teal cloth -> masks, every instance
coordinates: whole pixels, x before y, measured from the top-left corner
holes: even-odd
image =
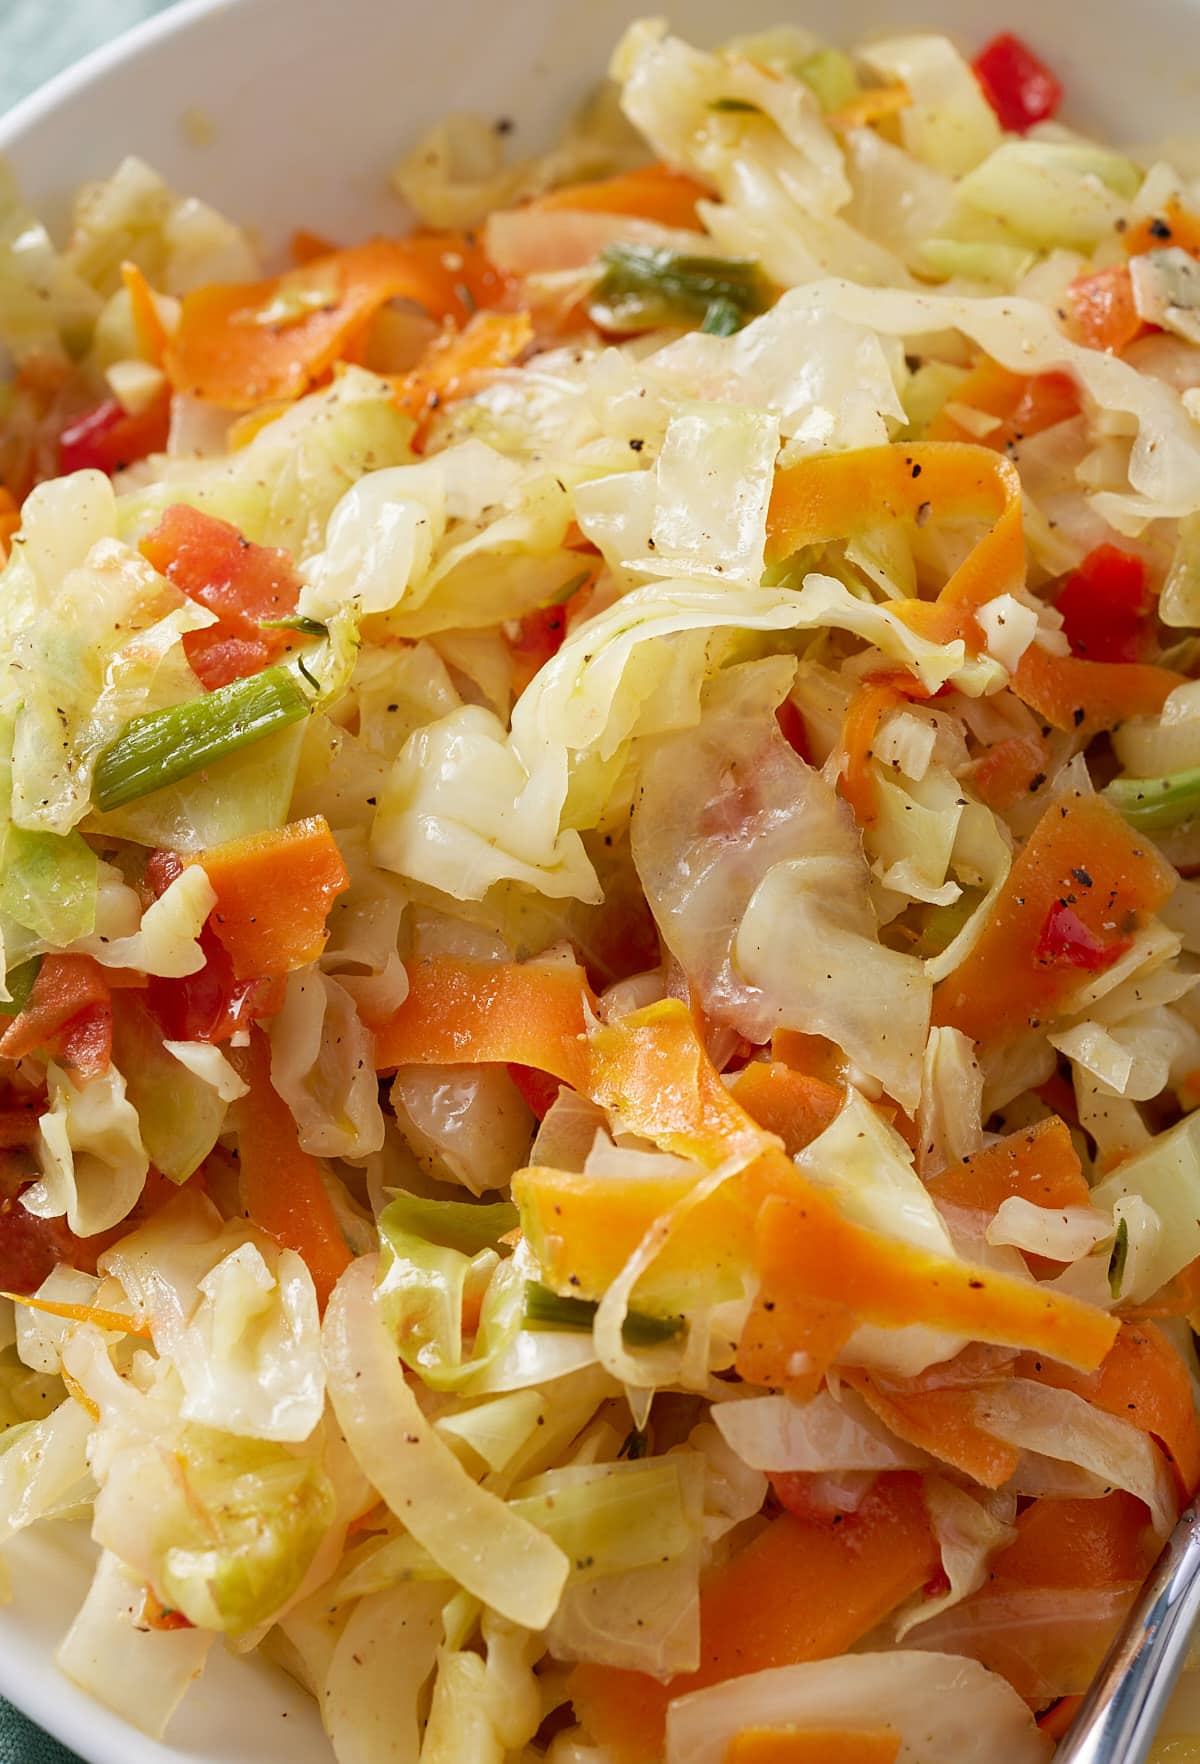
[[[165,9],[166,0],[60,0],[48,5],[46,0],[0,0],[0,113],[10,108],[17,100],[87,52],[154,13]],[[0,1698],[0,1764],[81,1764],[76,1757]]]

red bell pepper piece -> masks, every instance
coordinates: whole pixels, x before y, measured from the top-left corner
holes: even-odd
[[[88,469],[97,469],[110,476],[166,446],[170,418],[169,397],[165,394],[136,415],[127,413],[117,400],[109,399],[83,414],[62,431],[59,442],[59,469],[62,474]]]
[[[187,596],[214,613],[218,622],[204,630],[187,633],[182,641],[191,666],[208,691],[257,672],[290,646],[289,632],[264,627],[260,621],[287,617],[295,613],[301,583],[288,552],[251,543],[232,524],[181,503],[167,508],[158,527],[142,540],[140,549],[149,562]]]
[[[104,1071],[111,1057],[112,1015],[108,975],[94,959],[86,955],[58,954],[44,957],[27,1003],[0,1037],[0,1058],[18,1059],[37,1050],[49,1053],[85,1077]]]
[[[1130,270],[1127,264],[1119,264],[1077,278],[1068,285],[1067,293],[1072,309],[1075,334],[1079,341],[1092,348],[1118,353],[1131,342],[1150,329],[1137,309]]]
[[[277,1014],[282,1007],[286,980],[255,977],[238,980],[234,972],[233,961],[209,923],[204,926],[198,940],[206,959],[204,967],[192,975],[171,979],[151,976],[146,1000],[166,1039],[224,1042],[253,1022]],[[155,898],[182,872],[183,864],[174,852],[163,850],[153,852],[147,862],[144,881]]]
[[[1105,543],[1088,554],[1070,577],[1056,602],[1073,654],[1102,662],[1136,662],[1141,659],[1142,641],[1153,602],[1142,558]]]
[[[1034,124],[1052,117],[1057,112],[1063,96],[1063,88],[1055,75],[1016,34],[1005,32],[988,42],[973,64],[973,70],[1003,128],[1023,134]]]
[[[1092,931],[1064,900],[1058,900],[1050,907],[1038,938],[1034,957],[1041,964],[1062,963],[1089,972],[1103,972],[1131,947],[1129,938],[1105,942]]]

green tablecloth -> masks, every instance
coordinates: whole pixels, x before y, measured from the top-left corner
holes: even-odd
[[[0,113],[7,111],[17,100],[87,52],[163,8],[168,0],[48,0],[0,0]],[[0,1764],[79,1764],[73,1755],[0,1699]]]

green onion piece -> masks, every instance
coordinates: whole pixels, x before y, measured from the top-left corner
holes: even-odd
[[[598,1308],[596,1302],[557,1294],[539,1282],[526,1282],[524,1323],[529,1328],[590,1330]],[[628,1346],[651,1345],[672,1339],[679,1334],[684,1320],[680,1317],[659,1316],[631,1310],[627,1313],[623,1327],[623,1337]]]
[[[605,269],[593,296],[593,306],[616,329],[649,329],[689,320],[704,322],[715,304],[724,303],[722,335],[740,327],[770,304],[770,291],[754,260],[695,256],[649,247],[620,244],[608,247],[600,256]]]
[[[313,637],[328,637],[328,627],[319,621],[302,615],[291,615],[283,618],[257,621],[261,629],[275,629],[286,630]]]
[[[1111,1294],[1114,1300],[1120,1298],[1122,1285],[1128,1254],[1129,1235],[1127,1222],[1123,1217],[1119,1222],[1113,1249],[1109,1259],[1108,1277]]]
[[[569,601],[575,593],[591,580],[593,572],[586,570],[572,577],[557,591],[540,605],[544,607],[550,607],[562,605]]]
[[[709,305],[700,328],[703,333],[725,337],[732,335],[742,328],[743,318],[737,307],[725,297],[721,297]]]
[[[200,699],[134,718],[100,755],[94,772],[92,799],[98,811],[107,812],[181,780],[231,753],[306,717],[313,706],[289,667],[278,665],[218,688]]]
[[[1102,793],[1133,828],[1150,833],[1174,828],[1200,814],[1200,767],[1156,778],[1119,778],[1110,783]]]
[[[733,96],[722,96],[710,102],[707,108],[711,111],[721,113],[739,113],[762,114],[759,106],[747,100]]]
[[[7,987],[11,996],[9,1000],[0,1002],[0,1015],[7,1017],[16,1017],[26,1006],[41,966],[42,956],[36,956],[11,969],[6,976]]]
[[[982,890],[964,889],[958,900],[947,905],[928,907],[924,913],[921,931],[912,952],[922,959],[929,959],[942,953],[962,931],[982,899]]]
[[[827,113],[839,109],[858,94],[861,86],[850,57],[835,48],[825,48],[808,57],[797,69],[799,76],[815,94],[823,111]]]

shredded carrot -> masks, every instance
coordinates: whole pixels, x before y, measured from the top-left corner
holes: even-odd
[[[1150,663],[1093,661],[1072,655],[1055,655],[1035,641],[1023,653],[1011,682],[1016,695],[1056,729],[1077,732],[1081,743],[1129,718],[1159,714],[1169,693],[1185,682],[1185,676],[1167,668]]]
[[[929,1190],[938,1203],[995,1213],[1004,1200],[1016,1195],[1040,1207],[1056,1209],[1087,1205],[1091,1194],[1066,1123],[1054,1117],[1013,1133],[929,1178]]]
[[[60,1369],[61,1378],[69,1396],[95,1421],[100,1420],[100,1409],[90,1397],[84,1388],[65,1366]]]
[[[747,1546],[708,1574],[700,1593],[701,1666],[664,1684],[644,1674],[594,1665],[577,1666],[569,1679],[569,1693],[585,1726],[619,1764],[643,1764],[661,1756],[666,1707],[671,1699],[726,1679],[780,1665],[831,1658],[844,1652],[926,1582],[940,1561],[916,1475],[906,1474],[883,1475],[854,1514],[806,1518],[783,1512]]]
[[[562,186],[536,199],[530,206],[544,212],[570,211],[626,215],[673,228],[688,230],[698,228],[697,202],[711,197],[711,192],[691,178],[662,164],[652,164],[621,175],[599,180]]]
[[[993,597],[1019,589],[1025,582],[1025,553],[1022,528],[1020,478],[1010,461],[986,448],[951,441],[888,446],[807,457],[777,474],[768,517],[770,561],[780,561],[802,546],[843,540],[874,524],[901,519],[983,520],[989,528],[948,580],[934,602],[911,600],[890,603],[890,609],[922,635],[943,643],[960,636],[975,648],[983,647],[983,636],[974,614]]]
[[[885,118],[893,116],[912,105],[911,91],[902,81],[890,85],[866,88],[843,104],[827,114],[825,120],[828,126],[843,131],[866,127]]]
[[[298,1253],[308,1266],[322,1307],[351,1258],[317,1161],[300,1147],[295,1119],[287,1104],[271,1084],[269,1043],[262,1029],[253,1027],[247,1049],[235,1050],[233,1056],[250,1090],[237,1107],[237,1133],[242,1201],[247,1217],[281,1245]]]
[[[527,311],[508,313],[477,313],[460,332],[450,328],[433,341],[413,370],[397,378],[397,404],[419,424],[434,410],[479,388],[489,371],[511,365],[532,339],[533,327]]]
[[[1182,1497],[1188,1500],[1200,1484],[1200,1431],[1189,1373],[1169,1338],[1152,1322],[1126,1323],[1098,1371],[1082,1376],[1054,1362],[1025,1356],[1017,1368],[1024,1375],[1083,1396],[1101,1410],[1133,1424],[1156,1439],[1172,1462]]]
[[[1163,214],[1143,216],[1122,235],[1125,249],[1130,257],[1169,247],[1177,247],[1194,256],[1200,256],[1200,216],[1184,208],[1173,195],[1168,201]]]
[[[936,1389],[903,1389],[904,1381],[884,1380],[854,1368],[843,1368],[838,1375],[857,1390],[873,1413],[898,1437],[924,1450],[985,1486],[994,1489],[1010,1479],[1018,1467],[1019,1451],[981,1428],[975,1418],[976,1399],[986,1383]]]
[[[911,675],[897,673],[873,675],[864,680],[852,696],[843,722],[842,737],[845,760],[839,784],[840,793],[850,805],[860,826],[869,825],[878,815],[878,783],[871,765],[874,744],[882,721],[889,711],[909,699],[924,696],[924,691]]]
[[[929,441],[976,442],[1000,453],[1078,414],[1080,397],[1074,382],[1067,374],[1051,373],[1027,376],[1012,373],[985,356],[956,388],[947,408],[940,411],[929,426]],[[976,436],[959,421],[955,413],[961,406],[996,419],[995,427],[983,436]]]
[[[19,1305],[60,1318],[84,1324],[92,1324],[103,1329],[149,1338],[151,1334],[150,1326],[144,1319],[98,1307],[52,1300],[31,1295],[0,1291],[0,1298],[6,1298]]]
[[[463,323],[477,307],[494,303],[504,286],[476,243],[459,234],[425,234],[402,240],[380,239],[312,260],[273,279],[251,284],[205,286],[184,297],[178,329],[167,350],[165,366],[174,388],[230,409],[246,409],[271,400],[295,398],[322,377],[346,351],[380,307],[395,298],[410,298],[434,317]]]
[[[409,992],[403,1004],[385,1020],[373,1020],[377,1068],[383,1072],[407,1064],[516,1063],[550,1073],[575,1088],[585,1089],[587,1076],[584,1004],[595,1002],[582,969],[562,966],[487,962],[437,956],[409,964]]]
[[[778,1029],[771,1038],[771,1058],[810,1076],[819,1078],[838,1089],[843,1089],[846,1081],[847,1061],[841,1049],[827,1038],[789,1029]]]
[[[755,1060],[747,1064],[728,1083],[729,1092],[743,1109],[763,1128],[781,1139],[788,1154],[793,1155],[813,1141],[832,1121],[842,1105],[843,1090],[779,1061],[764,1062]]]
[[[1101,797],[1072,797],[1049,805],[1015,861],[974,949],[934,993],[934,1020],[956,1027],[985,1045],[997,1043],[1056,1013],[1087,978],[1087,969],[1055,957],[1045,947],[1045,928],[1052,914],[1069,912],[1080,931],[1106,958],[1122,953],[1132,932],[1166,900],[1174,885],[1174,874],[1146,841],[1139,838]]]
[[[804,1729],[792,1728],[750,1728],[735,1737],[726,1748],[722,1764],[895,1764],[901,1744],[901,1736],[891,1729],[881,1728],[857,1730]]]
[[[296,265],[303,266],[318,258],[330,256],[338,251],[338,246],[323,236],[304,228],[293,231],[290,242],[290,253]]]
[[[140,349],[147,360],[157,366],[162,368],[169,343],[169,337],[150,285],[140,267],[135,262],[125,261],[121,268],[122,279],[130,300],[134,325]]]
[[[186,857],[183,861],[202,865],[218,898],[210,919],[214,934],[230,956],[237,979],[279,976],[317,959],[327,938],[326,921],[332,901],[349,886],[349,877],[332,833],[322,816],[313,816],[278,829],[248,836]]]

